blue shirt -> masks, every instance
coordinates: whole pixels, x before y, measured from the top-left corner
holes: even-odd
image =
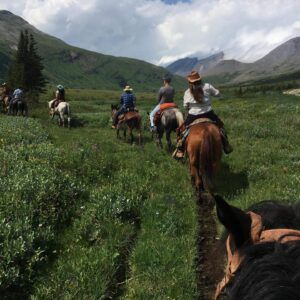
[[[124,92],[121,96],[120,102],[121,104],[124,108],[131,108],[135,106],[136,99],[134,95],[135,94]]]
[[[16,89],[13,93],[13,98],[14,98],[18,99],[22,97],[23,91],[20,89]]]

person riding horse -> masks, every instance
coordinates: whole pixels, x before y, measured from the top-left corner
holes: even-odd
[[[58,86],[57,84],[57,89],[55,93],[55,101],[53,101],[52,106],[53,109],[58,106],[60,102],[65,102],[65,91],[64,87],[60,84]]]
[[[234,151],[229,143],[227,135],[224,126],[224,124],[221,120],[215,113],[212,108],[210,96],[219,97],[221,92],[208,83],[203,83],[202,78],[197,71],[192,71],[187,77],[189,84],[189,89],[186,90],[184,94],[184,101],[183,106],[188,110],[188,114],[186,119],[184,123],[184,128],[179,128],[178,133],[178,140],[177,147],[173,155],[176,158],[182,158],[184,155],[184,143],[188,133],[186,129],[194,122],[199,119],[208,119],[215,123],[219,129],[222,141],[224,153],[228,154]]]
[[[120,99],[121,108],[116,112],[113,118],[113,123],[112,128],[115,129],[116,129],[119,120],[119,116],[129,111],[133,111],[135,110],[136,102],[136,98],[134,94],[133,95],[133,90],[130,86],[126,86],[124,89]]]
[[[154,132],[156,131],[156,127],[154,123],[154,118],[156,113],[160,111],[160,105],[162,104],[169,103],[173,103],[174,101],[175,90],[174,89],[170,84],[171,80],[171,78],[169,75],[165,75],[163,78],[163,85],[160,89],[158,93],[158,99],[157,97],[158,103],[155,107],[151,112],[149,116],[150,118],[150,129],[153,133]]]

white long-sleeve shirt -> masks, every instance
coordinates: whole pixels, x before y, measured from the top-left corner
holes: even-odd
[[[203,84],[203,98],[201,102],[200,103],[195,100],[192,94],[189,89],[186,90],[184,94],[184,98],[183,107],[186,109],[188,109],[188,113],[192,115],[197,115],[201,114],[206,113],[212,110],[210,96],[213,96],[218,97],[220,94],[219,90],[218,90],[211,85],[211,84],[207,83]]]

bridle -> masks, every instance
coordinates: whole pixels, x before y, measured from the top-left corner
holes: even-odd
[[[252,244],[268,243],[269,242],[285,243],[293,241],[300,241],[300,231],[291,229],[276,229],[264,230],[261,217],[257,214],[253,212],[246,213],[250,216],[251,220],[251,229],[250,236]],[[228,284],[232,282],[236,272],[238,269],[244,258],[237,248],[233,253],[230,246],[232,244],[233,238],[231,234],[229,234],[226,243],[227,252],[228,256],[228,260],[225,275],[218,285],[215,294],[215,300],[217,300],[221,294],[223,290]]]

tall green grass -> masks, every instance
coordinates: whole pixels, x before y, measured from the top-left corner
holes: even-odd
[[[115,132],[110,129],[110,104],[118,102],[120,92],[89,90],[69,90],[67,94],[75,120],[80,120],[82,127],[75,127],[70,130],[60,128],[48,119],[46,101],[51,97],[51,92],[44,96],[40,103],[31,108],[30,114],[36,119],[0,118],[5,128],[0,134],[0,140],[5,156],[15,155],[17,161],[25,161],[31,168],[24,169],[22,175],[26,177],[33,173],[30,182],[36,177],[50,176],[51,180],[44,187],[40,180],[34,182],[35,189],[23,190],[24,197],[30,195],[35,199],[40,193],[47,195],[46,190],[51,192],[61,181],[68,187],[69,182],[74,182],[79,198],[70,199],[67,188],[63,203],[62,220],[68,220],[67,224],[47,213],[53,225],[55,238],[49,239],[52,252],[46,255],[37,268],[31,268],[30,280],[25,284],[33,299],[99,299],[107,297],[130,299],[196,299],[199,294],[196,283],[196,240],[197,228],[196,205],[190,183],[187,165],[181,165],[171,159],[170,154],[157,148],[145,130],[143,148],[116,139]],[[220,174],[216,180],[216,192],[222,195],[231,203],[244,209],[256,202],[269,199],[288,201],[299,201],[300,196],[299,159],[299,98],[274,93],[267,96],[259,95],[237,98],[229,94],[213,102],[214,109],[225,123],[234,152],[228,156],[223,156]],[[138,107],[143,117],[144,128],[148,128],[147,112],[156,104],[155,93],[137,93]],[[41,232],[34,226],[29,231],[25,225],[23,236],[30,240],[30,233]],[[11,146],[11,137],[2,132],[10,130],[18,135],[12,139],[20,146]],[[11,157],[9,168],[18,170]],[[175,98],[180,106],[182,93]],[[29,210],[28,200],[22,210]],[[43,202],[38,202],[39,209],[43,210]],[[3,186],[3,193],[9,195],[8,191]],[[19,170],[14,179],[21,177]],[[33,156],[37,162],[27,160]],[[54,173],[63,175],[54,178]],[[10,202],[6,199],[3,206]]]

